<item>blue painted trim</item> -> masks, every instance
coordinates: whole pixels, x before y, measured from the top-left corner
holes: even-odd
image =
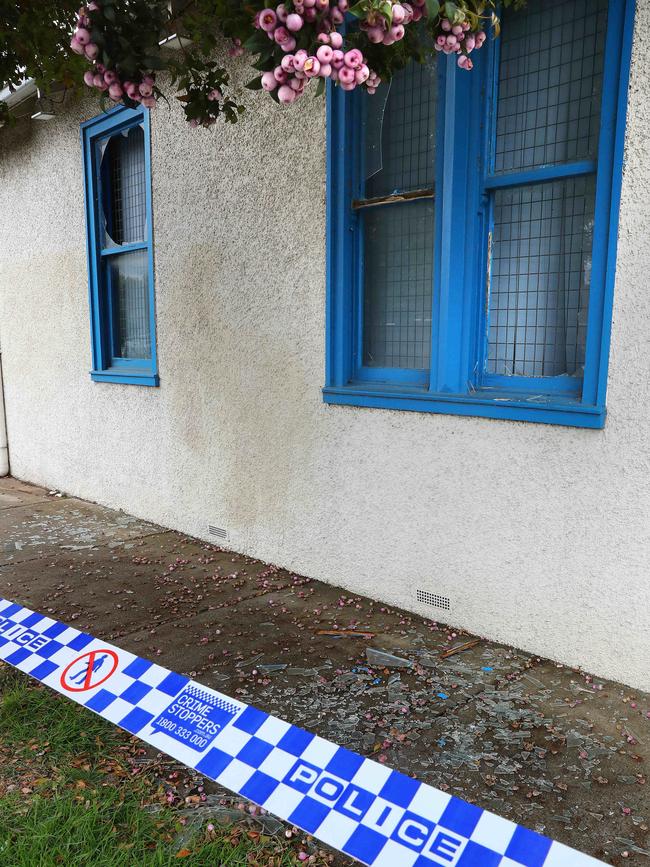
[[[587,350],[583,399],[604,406],[606,401],[617,249],[627,113],[628,94],[636,7],[635,0],[610,0],[610,20],[614,17],[612,29],[608,31],[605,49],[606,59],[602,128],[599,161],[607,160],[606,171],[599,175],[597,190],[597,206],[603,209],[603,232],[594,233],[594,251],[598,251],[597,267],[603,288],[597,305],[590,303],[588,322]],[[592,286],[594,281],[594,265],[592,265]],[[613,52],[613,58],[608,58],[608,52]]]
[[[119,106],[80,125],[84,173],[84,189],[87,235],[87,255],[89,282],[89,302],[91,314],[92,380],[100,382],[118,382],[152,386],[158,386],[155,314],[151,171],[150,130],[149,112],[143,109],[131,109]],[[146,236],[143,242],[116,246],[104,247],[100,221],[102,181],[98,156],[98,144],[106,138],[140,124],[144,132],[145,189],[146,205]],[[148,270],[151,359],[124,359],[116,356],[112,303],[112,295],[103,264],[107,257],[145,249],[148,253]]]
[[[136,242],[119,246],[113,246],[101,249],[100,254],[101,257],[106,257],[137,251],[148,249],[149,245],[147,241],[143,242]]]
[[[408,392],[402,389],[380,391],[359,387],[338,388],[327,387],[323,389],[324,403],[335,405],[436,413],[506,420],[531,422],[597,429],[603,428],[605,420],[605,410],[594,407],[585,407],[579,403],[568,401],[562,404],[557,398],[546,403],[527,401],[526,396],[499,392],[499,397],[495,398],[488,394],[477,393],[471,396],[461,395],[434,395],[424,392]]]
[[[106,382],[122,384],[134,384],[144,386],[155,387],[159,386],[159,379],[158,375],[147,372],[138,373],[134,372],[130,373],[119,372],[110,370],[102,371],[91,371],[90,374],[92,380],[96,382]]]
[[[579,176],[596,173],[597,163],[594,159],[567,163],[543,166],[530,170],[498,174],[491,174],[485,178],[485,188],[491,190],[519,186],[526,186],[569,177]]]
[[[497,107],[499,39],[479,53],[473,74],[460,76],[453,63],[440,63],[442,85],[440,89],[436,183],[436,214],[431,372],[427,389],[426,372],[363,369],[359,352],[362,317],[358,290],[362,261],[360,219],[351,209],[351,200],[358,196],[360,169],[358,146],[358,93],[348,97],[338,88],[328,87],[326,384],[322,395],[327,403],[474,415],[596,428],[604,426],[606,387],[626,111],[635,4],[633,0],[610,0],[598,161],[586,160],[522,172],[499,174],[494,173],[494,124]],[[489,295],[487,238],[492,230],[494,190],[598,173],[597,206],[585,381],[569,377],[538,378],[486,376],[485,371]],[[459,252],[453,264],[445,251],[451,248]],[[486,105],[487,115],[467,107]]]
[[[352,197],[352,182],[350,161],[346,158],[347,150],[346,134],[349,124],[350,101],[345,101],[345,93],[340,89],[327,82],[327,108],[328,116],[337,120],[327,123],[327,200],[326,204],[327,220],[327,256],[326,381],[328,385],[343,385],[349,381],[352,373],[354,310],[353,301],[352,224],[350,204]]]

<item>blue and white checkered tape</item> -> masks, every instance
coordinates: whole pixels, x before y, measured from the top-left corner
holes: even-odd
[[[411,778],[162,667],[55,620],[0,598],[0,658],[172,757],[362,863],[374,867],[576,867],[594,867],[601,862],[471,804]]]

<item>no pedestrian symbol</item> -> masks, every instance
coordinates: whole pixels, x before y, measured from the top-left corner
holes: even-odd
[[[101,649],[88,652],[78,657],[66,667],[61,676],[60,681],[61,685],[65,690],[73,692],[81,692],[93,689],[108,680],[115,671],[119,662],[118,656],[114,651],[106,649]]]

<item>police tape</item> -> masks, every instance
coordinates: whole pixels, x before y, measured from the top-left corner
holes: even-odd
[[[0,659],[87,708],[156,748],[354,859],[374,867],[592,867],[603,863],[460,799],[429,786],[158,665],[41,614],[0,598]]]

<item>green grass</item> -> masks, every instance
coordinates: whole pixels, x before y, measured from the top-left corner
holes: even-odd
[[[0,665],[0,864],[17,867],[153,867],[182,864],[191,867],[217,867],[221,865],[275,865],[285,867],[298,863],[290,844],[262,837],[262,842],[250,840],[246,834],[225,828],[209,833],[203,827],[181,845],[176,841],[182,828],[177,812],[165,805],[159,769],[153,765],[134,775],[126,757],[139,747],[129,737],[90,712],[32,682],[24,676]],[[144,804],[155,805],[153,811],[144,809]]]
[[[38,686],[19,673],[3,666],[0,670],[0,745],[12,746],[20,750],[29,749],[29,743],[46,744],[51,762],[91,752],[103,751],[106,746],[114,747],[124,739],[115,728],[101,718],[46,689]]]
[[[179,863],[179,847],[161,839],[167,829],[173,828],[173,818],[168,816],[155,819],[144,812],[138,799],[114,790],[107,790],[81,804],[72,794],[62,793],[49,798],[36,795],[27,806],[15,796],[0,800],[0,862],[15,867],[48,867],[58,865],[117,867],[133,867],[137,865],[160,867]],[[264,863],[264,848],[244,840],[235,845],[225,836],[210,841],[198,837],[185,845],[190,853],[181,859],[180,863],[200,867],[249,864],[249,855],[258,863]],[[288,855],[278,859],[277,864],[294,864],[295,860]]]

